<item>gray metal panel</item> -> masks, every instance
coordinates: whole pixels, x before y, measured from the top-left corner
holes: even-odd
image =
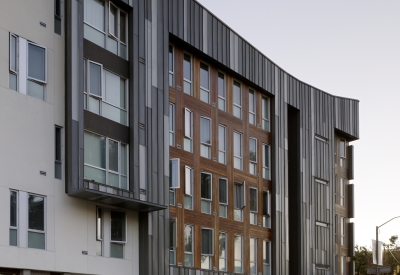
[[[347,156],[348,168],[348,179],[350,180],[354,179],[354,147],[355,146],[351,145],[347,147],[347,152],[348,158]]]
[[[355,224],[353,223],[349,223],[348,226],[349,243],[348,246],[348,256],[352,257],[353,255],[354,257],[355,238],[354,240]]]
[[[354,196],[354,184],[349,184],[347,188],[348,199],[347,204],[348,202],[348,218],[354,218],[355,216],[355,212],[354,205],[355,207]]]

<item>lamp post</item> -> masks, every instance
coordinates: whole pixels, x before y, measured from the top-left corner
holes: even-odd
[[[378,275],[378,261],[379,263],[378,258],[378,229],[384,225],[397,218],[400,218],[400,216],[396,216],[379,226],[376,226],[376,252],[375,250],[376,256],[376,274]]]

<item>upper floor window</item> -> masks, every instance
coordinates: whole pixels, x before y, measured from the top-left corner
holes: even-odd
[[[265,180],[266,179],[270,180],[270,148],[267,144],[263,143],[262,149],[263,153],[263,161],[262,166],[263,166],[262,176]]]
[[[175,146],[175,104],[174,104],[170,102],[169,105],[169,145],[171,146]]]
[[[242,105],[242,98],[241,89],[241,85],[239,82],[235,81],[233,83],[233,115],[239,118],[242,118],[242,109],[241,111]]]
[[[202,228],[201,231],[201,269],[211,269],[212,265],[213,248],[214,244],[213,237],[213,229],[207,228]]]
[[[253,138],[249,138],[249,163],[250,161],[249,168],[249,173],[253,174],[254,176],[257,172],[257,139]]]
[[[271,266],[270,268],[271,262],[271,245],[270,241],[264,240],[263,243],[263,264],[263,275],[270,275],[271,270],[270,272]]]
[[[242,273],[243,271],[243,236],[235,235],[234,238],[234,272],[237,273]]]
[[[208,118],[201,116],[200,119],[200,155],[203,157],[207,158],[211,158],[211,120]]]
[[[228,184],[227,179],[223,178],[219,178],[219,216],[222,217],[227,218],[227,214],[228,198]]]
[[[28,247],[32,248],[45,249],[45,227],[44,223],[45,217],[44,219],[45,207],[45,199],[43,196],[39,196],[30,194],[28,196]]]
[[[86,60],[84,68],[85,72],[84,76],[85,80],[84,91],[84,108],[92,112],[124,125],[128,125],[128,105],[127,80],[103,68],[102,64],[101,64]]]
[[[345,235],[346,230],[345,217],[341,217],[341,245],[344,246],[346,245],[346,239],[345,237],[346,233]]]
[[[124,212],[116,211],[111,211],[111,229],[110,252],[110,257],[117,258],[124,258],[124,245],[126,242],[126,215]]]
[[[257,239],[255,238],[250,238],[250,274],[253,275],[257,275]]]
[[[201,62],[200,65],[200,99],[205,102],[208,103],[210,102],[210,98],[209,77],[209,66]]]
[[[185,167],[185,187],[184,204],[184,208],[187,209],[193,210],[193,168],[186,166]]]
[[[340,165],[341,167],[345,166],[346,150],[345,151],[346,141],[344,139],[340,139]]]
[[[249,123],[253,125],[257,124],[256,123],[256,110],[255,97],[255,93],[254,91],[250,89],[249,92]]]
[[[56,34],[62,35],[62,5],[61,0],[54,0],[54,15],[55,19],[54,24],[54,30]]]
[[[128,25],[128,15],[109,0],[84,0],[84,37],[94,43],[104,48],[125,59],[128,59],[127,43],[128,31],[127,23]]]
[[[233,143],[234,151],[234,168],[241,170],[242,170],[242,134],[238,132],[235,131],[234,134],[234,145]]]
[[[18,192],[13,190],[10,190],[10,218],[9,239],[9,245],[12,246],[18,246],[18,236],[17,238],[18,232]]]
[[[185,94],[192,95],[192,65],[191,56],[185,53],[184,54],[184,62],[183,66],[184,71],[183,73],[184,81],[183,85],[184,85],[183,89]]]
[[[218,129],[218,161],[221,163],[226,164],[226,127],[223,125],[219,124]]]
[[[169,86],[173,87],[174,83],[174,49],[172,45],[169,45],[169,51],[168,55],[169,63]]]
[[[223,111],[226,111],[226,95],[225,80],[225,76],[223,73],[219,72],[218,73],[218,108]]]
[[[193,131],[193,112],[190,110],[186,108],[185,107],[184,122],[184,150],[190,152],[192,152]]]
[[[271,197],[270,192],[263,192],[263,227],[270,228],[271,228]]]
[[[340,204],[341,206],[345,206],[345,180],[344,178],[340,178]]]
[[[184,265],[188,267],[193,267],[194,263],[194,237],[193,226],[189,225],[185,225],[184,230]]]
[[[211,174],[202,172],[201,175],[201,212],[209,214],[211,214],[212,196],[212,176]]]
[[[220,232],[219,235],[219,270],[222,271],[227,271],[227,233],[225,232]]]
[[[170,160],[170,191],[169,189],[170,195],[170,205],[175,205],[175,189],[180,187],[180,160],[179,158],[175,158]]]
[[[262,129],[266,131],[268,131],[270,130],[269,115],[269,108],[270,110],[269,104],[269,100],[268,98],[263,96],[262,99]]]
[[[258,206],[258,193],[256,188],[250,188],[250,224],[257,225]]]
[[[85,131],[84,134],[84,179],[88,180],[92,180],[98,183],[106,184],[111,186],[128,190],[129,189],[128,182],[128,145],[118,141],[100,135]]]
[[[235,182],[234,185],[234,219],[238,221],[243,221],[243,208],[245,207],[246,203],[245,187],[245,183],[241,183]]]

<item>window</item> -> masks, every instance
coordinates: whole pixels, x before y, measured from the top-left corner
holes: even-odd
[[[258,193],[256,188],[250,188],[250,224],[257,225],[258,206]]]
[[[103,248],[102,250],[103,244],[103,232],[104,224],[103,215],[103,211],[102,209],[98,207],[96,210],[96,255],[98,256],[102,256],[103,254]]]
[[[129,190],[128,181],[128,145],[122,143],[100,135],[85,131],[84,134],[84,179],[88,180],[92,180],[98,183],[109,185],[114,187]]]
[[[257,124],[256,123],[256,114],[255,116],[256,111],[255,98],[255,93],[254,91],[250,89],[249,92],[249,123],[253,125]]]
[[[117,258],[124,258],[124,245],[126,242],[126,214],[123,212],[115,211],[111,211],[111,234],[110,253],[110,257]]]
[[[30,194],[28,196],[28,247],[30,248],[45,249],[45,216],[44,212],[45,206],[45,199],[43,196],[39,196]]]
[[[44,100],[44,86],[46,83],[46,66],[47,62],[46,57],[46,48],[32,43],[28,41],[28,72],[27,77],[28,75],[27,88],[27,94],[40,100]]]
[[[234,168],[241,170],[242,170],[242,134],[238,132],[235,131],[234,134]]]
[[[340,139],[340,166],[343,167],[345,166],[346,151],[345,149],[346,141],[344,139]]]
[[[185,122],[184,129],[185,133],[184,138],[184,150],[190,152],[192,152],[192,148],[193,132],[193,114],[190,110],[185,108]]]
[[[271,273],[270,261],[272,260],[270,259],[271,253],[271,245],[270,241],[264,240],[263,243],[263,275],[270,275]]]
[[[335,222],[334,226],[335,242],[337,245],[338,241],[338,233],[337,235],[338,231],[337,233],[338,220],[338,216],[339,215],[335,214]]]
[[[170,102],[169,105],[169,145],[171,146],[175,146],[175,106],[174,104]]]
[[[238,221],[243,221],[243,208],[244,208],[246,204],[245,187],[245,183],[241,183],[235,182],[234,187],[234,219]]]
[[[250,274],[255,275],[257,275],[257,239],[255,238],[250,238]]]
[[[200,154],[202,157],[211,158],[211,119],[201,116],[203,117],[200,117]]]
[[[62,33],[62,15],[61,13],[62,9],[62,5],[61,0],[54,0],[54,13],[55,19],[54,24],[54,32],[57,34],[61,35]]]
[[[228,184],[227,179],[223,178],[219,178],[219,216],[222,217],[227,218],[228,196]]]
[[[193,208],[193,169],[187,166],[185,166],[185,187],[184,204],[184,208],[187,209],[192,210]]]
[[[262,97],[262,128],[263,130],[268,131],[270,130],[269,123],[269,99],[266,97]]]
[[[194,255],[193,244],[194,243],[193,236],[193,226],[187,225],[185,225],[184,232],[184,266],[191,267],[193,267],[194,263],[193,258],[194,260]]]
[[[170,162],[170,191],[169,189],[170,195],[170,205],[175,205],[175,189],[180,187],[180,159],[178,158],[174,159],[171,159]]]
[[[128,15],[110,1],[106,0],[84,0],[84,38],[87,39],[101,47],[102,47],[123,58],[128,59],[127,43],[128,33]],[[106,32],[106,25],[108,30]]]
[[[18,236],[17,238],[18,232],[18,192],[16,191],[10,190],[10,219],[9,240],[9,245],[12,246],[18,246]]]
[[[263,164],[262,173],[262,177],[265,179],[270,180],[270,148],[267,144],[263,143],[262,150],[263,148],[263,159],[262,166]]]
[[[185,53],[184,54],[184,75],[183,73],[184,80],[184,84],[183,82],[184,88],[183,86],[184,93],[189,94],[187,95],[192,95],[192,73],[191,56]]]
[[[249,138],[249,162],[250,160],[249,169],[249,173],[255,175],[257,172],[257,139],[253,138]]]
[[[222,271],[227,271],[227,233],[225,232],[220,232],[219,235],[219,270]]]
[[[345,180],[344,178],[340,178],[340,204],[341,206],[345,206]]]
[[[169,60],[169,86],[173,87],[174,85],[174,49],[172,45],[169,45],[169,52],[168,56]]]
[[[201,212],[209,214],[211,214],[212,194],[212,176],[211,174],[202,172],[201,175]]]
[[[85,66],[85,71],[84,104],[84,108],[92,112],[124,125],[128,125],[128,119],[127,115],[128,111],[128,105],[127,80],[111,72],[104,69],[103,68],[102,64],[97,63],[87,60]]]
[[[346,230],[345,217],[341,217],[341,245],[344,246],[346,245],[345,232]]]
[[[213,247],[213,230],[208,228],[202,228],[201,231],[201,269],[211,269],[212,265]]]
[[[62,179],[62,128],[57,126],[55,128],[55,178],[60,179]]]
[[[9,89],[16,91],[18,91],[18,42],[18,38],[17,36],[10,33],[9,55],[10,56],[9,65]]]
[[[263,226],[267,228],[271,228],[271,197],[270,192],[263,192]]]
[[[233,115],[239,118],[242,118],[241,107],[242,103],[241,94],[241,85],[239,82],[235,81],[233,83],[233,93],[234,91],[233,98]]]
[[[171,265],[175,265],[176,263],[176,219],[171,219],[170,222],[170,263]]]
[[[208,103],[210,102],[209,87],[209,69],[208,65],[204,64],[205,63],[200,62],[200,100],[204,101],[204,102]]]
[[[346,267],[347,260],[346,256],[342,256],[341,267],[341,273],[342,275],[346,275],[347,268]]]
[[[223,111],[226,111],[226,97],[225,80],[225,75],[219,72],[218,73],[218,108]]]
[[[234,272],[237,273],[242,273],[243,269],[243,237],[238,235],[235,235],[234,238]]]
[[[226,127],[223,125],[219,124],[218,127],[218,161],[223,164],[226,164]]]

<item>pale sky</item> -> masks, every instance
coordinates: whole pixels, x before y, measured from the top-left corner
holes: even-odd
[[[355,235],[356,244],[371,247],[371,239],[375,239],[375,227],[400,214],[400,179],[396,178],[397,169],[400,173],[400,124],[399,120],[400,106],[400,0],[338,0],[332,1],[310,0],[293,1],[282,0],[197,0],[204,6],[270,59],[287,72],[302,81],[331,94],[360,100],[360,139],[352,143],[355,148],[355,179],[351,182],[355,184],[355,216],[352,220],[355,224]],[[381,228],[379,239],[388,242],[388,238],[393,235],[400,235],[400,218],[394,220]]]

